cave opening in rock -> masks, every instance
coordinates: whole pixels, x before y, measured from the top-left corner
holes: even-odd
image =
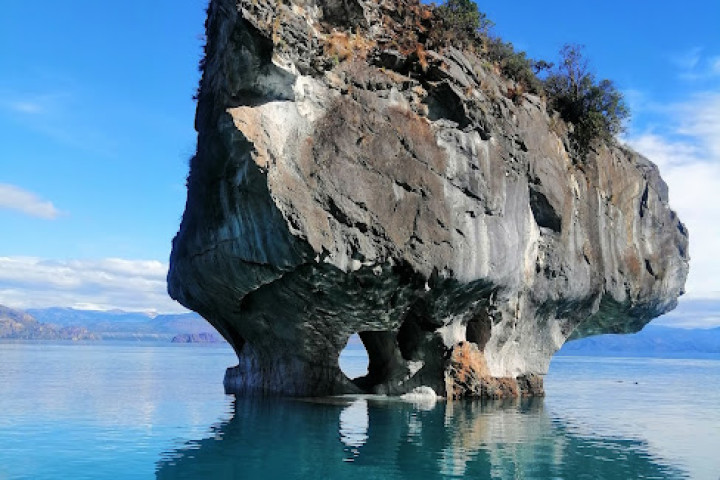
[[[448,83],[441,83],[430,91],[424,102],[428,107],[428,118],[432,121],[446,119],[458,124],[458,128],[463,129],[470,123],[465,113],[465,108],[460,97]]]
[[[358,334],[351,335],[345,347],[341,352],[338,361],[340,369],[349,379],[354,379],[368,375],[369,363],[369,357],[366,349]]]
[[[480,311],[469,320],[466,327],[466,340],[475,344],[476,344],[479,350],[483,351],[491,336],[492,324],[492,320],[487,311],[483,309]]]
[[[404,362],[398,347],[396,333],[391,331],[361,331],[358,335],[367,353],[367,374],[360,376],[347,375],[357,387],[366,392],[387,394],[390,387],[388,382],[404,371]]]
[[[529,191],[530,199],[530,204],[531,210],[538,226],[541,227],[547,228],[557,233],[560,233],[562,229],[562,221],[561,217],[550,202],[546,195],[531,186]]]

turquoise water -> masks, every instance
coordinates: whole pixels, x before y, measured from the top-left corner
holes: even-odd
[[[530,401],[415,404],[385,398],[362,397],[315,400],[239,399],[224,394],[222,387],[223,370],[235,360],[228,347],[131,344],[0,344],[0,479],[219,478],[324,478],[375,479],[472,478],[631,479],[638,478],[719,480],[720,469],[720,361],[563,357],[555,359],[546,381],[547,398]],[[361,355],[344,357],[345,366],[362,371]]]

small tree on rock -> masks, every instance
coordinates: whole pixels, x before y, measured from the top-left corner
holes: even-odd
[[[577,45],[566,45],[560,50],[561,60],[545,80],[545,90],[548,96],[550,107],[558,111],[563,119],[574,125],[573,139],[581,155],[586,155],[593,140],[598,139],[609,141],[624,130],[624,122],[629,116],[629,111],[622,95],[611,81],[606,79],[598,83],[589,68],[581,47]]]
[[[481,12],[473,0],[447,0],[435,8],[435,12],[437,16],[443,23],[444,28],[457,39],[464,43],[471,42],[480,34],[486,35],[493,24],[486,17],[485,13]]]

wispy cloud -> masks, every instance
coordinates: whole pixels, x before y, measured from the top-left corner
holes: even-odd
[[[691,81],[709,80],[716,77],[720,78],[720,55],[714,54],[707,54],[702,47],[694,47],[683,52],[670,55],[670,61],[679,71],[679,77],[684,80]]]
[[[687,71],[696,68],[702,57],[703,47],[696,46],[681,52],[670,54],[670,61],[676,66],[682,70]]]
[[[720,90],[716,93],[709,93],[699,94],[691,100],[679,105],[674,108],[679,122],[677,133],[695,141],[702,151],[706,149],[707,153],[698,153],[697,160],[715,163],[720,163]]]
[[[72,89],[37,93],[27,92],[16,89],[0,88],[0,113],[26,128],[64,145],[103,156],[115,156],[117,145],[112,136],[100,130],[97,120],[97,110],[99,106],[95,105],[81,94],[74,93]],[[95,119],[94,123],[88,120]]]
[[[150,312],[184,312],[184,308],[169,298],[166,292],[166,282],[167,264],[153,260],[133,260],[114,258],[95,260],[51,260],[32,257],[0,257],[0,304],[18,308],[41,308],[55,306],[103,310],[116,309]]]
[[[37,94],[23,93],[4,89],[0,91],[0,108],[16,115],[20,118],[47,116],[53,115],[55,113],[71,100],[71,94],[62,92]]]
[[[53,220],[58,217],[61,213],[50,201],[44,200],[34,193],[28,191],[14,185],[0,183],[0,208],[14,210],[34,217]]]
[[[715,75],[720,76],[720,56],[715,56],[709,61],[711,72]]]
[[[37,114],[43,112],[43,107],[41,103],[30,101],[18,101],[7,104],[11,109],[24,114]]]
[[[626,139],[629,144],[657,164],[670,189],[670,204],[678,213],[681,219],[688,227],[690,234],[691,269],[687,285],[688,296],[696,298],[720,298],[720,256],[717,252],[720,230],[720,93],[703,93],[683,102],[667,107],[664,113],[665,132],[641,132]]]
[[[714,328],[720,326],[720,300],[715,300],[681,299],[678,308],[668,314],[653,321],[653,325],[659,325],[680,328]]]

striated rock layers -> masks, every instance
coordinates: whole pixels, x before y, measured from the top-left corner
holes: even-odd
[[[596,334],[633,332],[676,305],[688,272],[687,231],[668,205],[668,190],[653,163],[626,148],[602,143],[581,159],[571,152],[566,123],[548,112],[543,99],[522,92],[480,56],[432,43],[432,12],[414,1],[352,0],[212,0],[208,10],[206,50],[196,116],[197,152],[191,162],[186,210],[172,249],[168,282],[170,295],[208,320],[234,347],[240,363],[227,371],[225,382],[228,391],[312,395],[366,392],[401,394],[423,384],[452,397],[542,394],[542,380],[552,355],[567,339]],[[369,352],[369,375],[351,381],[338,368],[338,355],[356,331]]]

